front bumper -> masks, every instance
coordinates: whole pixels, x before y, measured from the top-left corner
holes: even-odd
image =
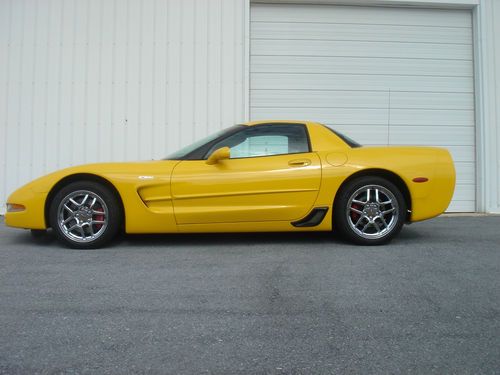
[[[31,188],[21,188],[13,193],[8,199],[7,203],[12,204],[19,204],[25,207],[24,211],[6,212],[5,217],[5,225],[13,227],[31,229],[46,229],[47,225],[45,221],[45,202],[47,194],[33,191]]]

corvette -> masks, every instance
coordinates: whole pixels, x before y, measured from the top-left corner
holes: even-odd
[[[83,249],[102,247],[111,241],[120,230],[129,233],[161,233],[335,231],[351,242],[363,245],[378,245],[387,243],[399,233],[404,224],[428,219],[439,215],[447,209],[454,191],[455,169],[448,150],[431,147],[365,147],[319,123],[295,121],[258,121],[234,126],[210,136],[158,161],[91,164],[67,168],[37,179],[14,192],[8,199],[5,221],[8,226],[30,229],[35,236],[51,228],[59,240],[69,247]]]

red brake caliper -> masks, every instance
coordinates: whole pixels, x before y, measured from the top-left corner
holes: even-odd
[[[97,221],[104,221],[104,215],[98,214],[96,214],[95,219]],[[98,223],[100,224],[95,224],[95,227],[97,231],[101,229],[103,225],[103,224]],[[101,212],[104,213],[104,211],[102,207],[98,207],[100,208],[96,208],[95,211]]]
[[[350,215],[353,222],[356,223],[360,216],[360,214],[356,212],[352,211],[351,211]],[[352,206],[351,207],[357,210],[361,210],[361,206],[357,204],[352,204]]]

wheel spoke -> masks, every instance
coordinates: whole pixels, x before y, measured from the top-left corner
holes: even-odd
[[[74,216],[75,215],[71,215],[61,223],[64,225],[70,222],[70,221],[75,219]]]
[[[381,232],[381,228],[380,227],[376,221],[373,221],[373,225],[375,228],[378,234],[379,233]]]
[[[90,204],[89,208],[91,208],[91,210],[94,206],[97,200],[97,199],[98,198],[94,197],[91,204]]]
[[[370,188],[368,188],[367,191],[367,202],[370,202]]]
[[[78,225],[80,224],[75,224],[66,230],[68,231],[66,232],[71,232],[77,228],[81,227]]]
[[[83,228],[83,226],[79,226],[79,229],[83,240],[87,239],[86,238],[85,232]]]
[[[100,215],[105,216],[106,214],[106,213],[102,211],[92,210],[92,214],[95,215]]]
[[[388,225],[384,217],[382,216],[380,217],[379,217],[386,229],[388,226]]]
[[[359,227],[358,226],[365,217],[363,216],[361,216],[354,225],[355,227]]]
[[[351,207],[350,210],[355,212],[356,213],[357,213],[361,215],[363,214],[363,212],[353,207]]]
[[[69,199],[69,200],[74,206],[79,207],[82,205],[78,203],[72,198]]]
[[[97,220],[92,220],[91,223],[92,225],[97,224],[101,224],[101,225],[105,224],[105,221]]]
[[[364,202],[359,200],[353,199],[352,202],[353,203],[359,204],[364,206],[367,202],[366,201]]]
[[[80,204],[82,206],[85,204],[89,196],[87,193]]]
[[[395,208],[394,207],[387,210],[383,211],[382,210],[382,214],[383,216],[387,215],[387,214],[395,211]]]
[[[64,209],[66,209],[68,211],[72,214],[75,212],[71,209],[65,204],[64,203],[64,207],[63,205]]]

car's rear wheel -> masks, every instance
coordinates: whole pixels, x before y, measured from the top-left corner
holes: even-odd
[[[387,243],[399,233],[405,221],[406,211],[406,203],[402,193],[392,182],[377,176],[364,176],[351,181],[341,189],[335,203],[334,212],[334,221],[335,229],[345,238],[355,243],[363,245],[379,245]]]
[[[57,192],[51,203],[49,213],[50,223],[57,238],[64,244],[70,247],[80,249],[88,249],[102,247],[114,238],[120,227],[122,216],[118,199],[108,187],[93,181],[78,181],[67,185]]]

